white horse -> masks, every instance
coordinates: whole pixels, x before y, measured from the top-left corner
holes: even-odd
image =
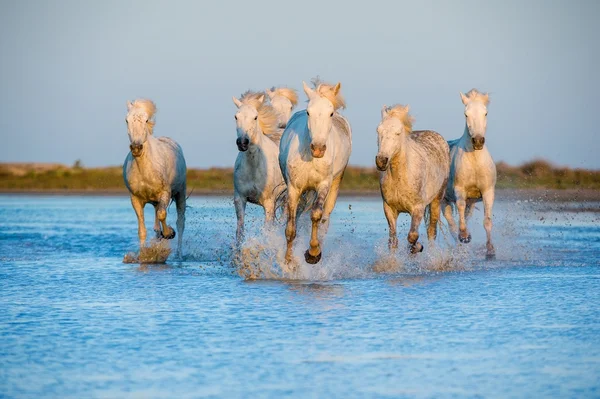
[[[243,240],[245,210],[247,202],[263,206],[265,213],[265,223],[269,225],[274,219],[277,199],[285,190],[285,185],[278,162],[279,148],[279,140],[282,132],[278,127],[278,117],[273,107],[265,103],[265,94],[248,91],[239,99],[233,96],[233,101],[238,109],[235,115],[237,134],[236,142],[239,152],[235,163],[234,174],[234,203],[237,219],[237,225],[236,240],[238,244]]]
[[[329,217],[335,205],[340,184],[351,153],[351,129],[348,121],[336,111],[346,105],[340,91],[340,82],[335,86],[323,83],[316,85],[314,91],[303,82],[304,90],[309,100],[307,109],[294,114],[287,124],[280,142],[279,164],[288,189],[288,219],[286,229],[287,248],[285,261],[289,263],[292,259],[293,242],[296,236],[296,215],[301,196],[308,191],[316,191],[317,197],[311,210],[312,229],[310,247],[305,253],[305,258],[308,263],[315,264],[321,259],[321,250],[318,235],[318,225],[322,221],[327,229]]]
[[[380,172],[380,186],[384,211],[389,227],[389,246],[392,251],[398,247],[398,239],[396,233],[396,224],[399,213],[409,213],[411,217],[411,224],[407,239],[410,245],[410,250],[413,254],[423,251],[423,246],[418,241],[419,236],[418,229],[427,206],[429,209],[429,225],[427,229],[428,240],[434,240],[436,236],[442,198],[445,190],[449,172],[449,146],[442,136],[433,131],[412,131],[413,118],[409,114],[409,106],[397,105],[389,108],[384,106],[381,112],[381,121],[377,129],[378,137],[378,153],[376,157],[376,166]]]
[[[166,137],[153,137],[154,117],[156,110],[155,104],[151,100],[139,99],[132,102],[127,102],[128,113],[126,117],[127,126],[130,143],[130,151],[125,160],[123,167],[123,173],[125,184],[131,194],[131,202],[138,219],[138,234],[141,248],[145,245],[146,233],[144,218],[144,206],[149,202],[155,207],[155,217],[154,230],[158,237],[169,239],[175,238],[175,231],[166,223],[167,209],[171,200],[175,201],[177,212],[177,222],[178,242],[177,255],[181,256],[181,246],[185,223],[186,195],[186,164],[181,147],[173,139]]]
[[[495,196],[496,166],[485,144],[485,137],[487,122],[487,106],[489,102],[489,95],[473,89],[465,95],[460,93],[462,101],[465,106],[466,125],[462,137],[449,142],[451,161],[450,175],[444,200],[444,214],[454,235],[457,231],[451,204],[455,203],[459,213],[459,225],[458,238],[460,242],[467,243],[471,241],[471,235],[467,232],[466,219],[470,214],[475,203],[483,200],[484,206],[484,226],[487,237],[487,249],[486,258],[494,258],[495,250],[491,240],[492,220],[492,209]]]
[[[273,88],[265,90],[270,99],[270,102],[272,106],[278,114],[279,128],[285,128],[290,117],[292,109],[297,105],[298,99],[297,94],[295,90],[287,87],[281,87],[277,88],[273,87]]]

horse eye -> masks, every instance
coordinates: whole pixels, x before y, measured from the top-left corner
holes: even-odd
[[[485,115],[486,116],[489,114],[486,112]]]
[[[309,112],[307,110],[306,112],[307,116],[310,116]]]
[[[334,115],[333,111],[330,115],[330,117],[333,117],[333,113]]]
[[[467,116],[466,112],[465,114],[464,114],[466,118]]]
[[[237,117],[237,115],[234,115],[235,120],[239,119]]]
[[[259,116],[255,116],[254,120],[257,120],[257,117]]]

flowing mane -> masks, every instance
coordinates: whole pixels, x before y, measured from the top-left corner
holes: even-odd
[[[155,123],[154,119],[153,119],[157,109],[153,101],[146,99],[135,99],[131,105],[131,110],[138,109],[142,111],[147,114],[148,118],[147,124],[150,130],[151,135],[152,134]]]
[[[333,106],[336,111],[341,108],[345,109],[346,105],[345,100],[341,93],[341,91],[335,92],[336,85],[331,84],[323,82],[318,78],[313,79],[312,82],[315,88],[315,91],[322,97],[327,98],[331,102]]]
[[[241,95],[240,101],[244,104],[252,106],[258,111],[258,121],[263,133],[275,142],[279,144],[279,139],[281,135],[281,132],[278,126],[278,115],[272,106],[265,103],[264,98],[267,95],[263,92],[259,92],[247,91]]]
[[[404,128],[408,133],[412,133],[412,126],[414,119],[409,113],[409,105],[405,106],[399,104],[386,108],[388,117],[393,117],[399,120],[403,124]]]
[[[473,88],[468,92],[466,93],[466,97],[471,101],[475,101],[480,102],[487,106],[490,102],[489,95],[489,93],[482,93],[477,90],[477,89]]]
[[[296,92],[294,89],[285,87],[273,87],[272,86],[271,91],[274,95],[279,95],[285,97],[291,102],[293,106],[296,106],[298,102],[298,97]]]

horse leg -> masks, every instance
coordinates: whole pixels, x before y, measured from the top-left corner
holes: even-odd
[[[323,207],[323,215],[321,221],[322,226],[321,229],[321,235],[323,238],[327,231],[329,226],[330,216],[335,206],[339,191],[339,188],[344,175],[343,171],[342,174],[333,180]]]
[[[463,193],[457,193],[457,199],[456,204],[458,209],[459,217],[459,233],[458,238],[461,243],[469,243],[471,240],[471,236],[467,230],[465,214],[466,208],[466,195]]]
[[[247,200],[245,197],[243,197],[236,193],[234,197],[234,204],[236,213],[237,221],[236,240],[236,244],[239,245],[243,241],[244,237],[244,219]]]
[[[450,229],[451,233],[454,238],[456,238],[458,231],[454,218],[454,216],[452,212],[452,207],[450,203],[446,200],[444,198],[442,201],[442,207],[444,215]]]
[[[388,245],[390,252],[392,252],[397,249],[398,245],[398,241],[396,229],[397,220],[399,213],[395,208],[393,208],[384,201],[383,203],[384,213],[388,223],[389,229],[389,238]]]
[[[429,206],[429,224],[427,230],[428,240],[431,241],[435,240],[437,235],[437,225],[440,217],[441,203],[441,196],[438,196],[433,200]]]
[[[181,257],[182,238],[185,226],[185,216],[186,204],[185,189],[181,190],[183,191],[175,195],[175,200],[177,212],[177,222],[176,222],[178,238],[177,253],[177,257]]]
[[[270,226],[273,222],[275,218],[275,204],[274,200],[266,200],[263,205],[265,214],[265,226]]]
[[[137,197],[132,195],[131,200],[132,206],[136,214],[138,221],[138,235],[140,243],[140,249],[145,246],[146,236],[146,230],[144,216],[144,205],[145,205],[143,201]]]
[[[318,237],[318,228],[323,216],[324,206],[325,201],[329,192],[330,185],[325,182],[317,191],[317,199],[313,207],[311,214],[312,227],[310,245],[309,249],[305,253],[305,261],[310,264],[315,264],[320,261],[322,254]]]
[[[423,251],[423,245],[418,242],[419,234],[418,229],[422,219],[424,215],[425,208],[421,206],[415,206],[411,214],[411,224],[407,239],[410,245],[410,252],[413,254]]]
[[[484,210],[484,227],[486,232],[487,240],[486,244],[487,250],[486,257],[489,259],[493,259],[495,256],[495,249],[493,245],[491,240],[492,220],[492,210],[495,194],[494,190],[490,189],[483,194]]]
[[[156,204],[154,205],[155,211],[155,218],[153,230],[154,230],[156,238],[161,238],[161,229],[158,217],[158,211],[159,209],[158,204]]]
[[[288,186],[288,195],[287,199],[288,203],[288,218],[285,231],[287,243],[286,254],[285,259],[286,263],[290,263],[292,260],[293,242],[296,236],[296,217],[297,209],[301,194],[301,192],[294,187]]]
[[[166,239],[172,239],[176,236],[175,230],[168,226],[166,222],[167,216],[167,208],[169,204],[171,198],[170,193],[164,192],[160,197],[159,201],[158,208],[156,215],[160,222],[162,227],[162,237]]]

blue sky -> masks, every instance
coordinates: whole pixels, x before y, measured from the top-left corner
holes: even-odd
[[[301,83],[317,75],[330,82],[340,81],[349,107],[344,112],[353,127],[352,165],[373,165],[377,148],[375,131],[383,104],[410,103],[417,129],[434,129],[450,140],[461,135],[464,127],[463,107],[458,94],[474,87],[491,93],[486,142],[495,160],[514,164],[541,157],[560,165],[600,168],[600,114],[598,66],[600,62],[600,1],[369,1],[352,3],[345,1],[59,1],[0,1],[0,162],[59,162],[69,164],[80,158],[86,166],[120,165],[129,149],[125,124],[126,100],[147,96],[157,103],[156,135],[169,135],[182,145],[189,167],[232,166],[236,156],[233,96],[249,89],[261,89],[279,84],[298,89],[303,108],[306,100]]]

